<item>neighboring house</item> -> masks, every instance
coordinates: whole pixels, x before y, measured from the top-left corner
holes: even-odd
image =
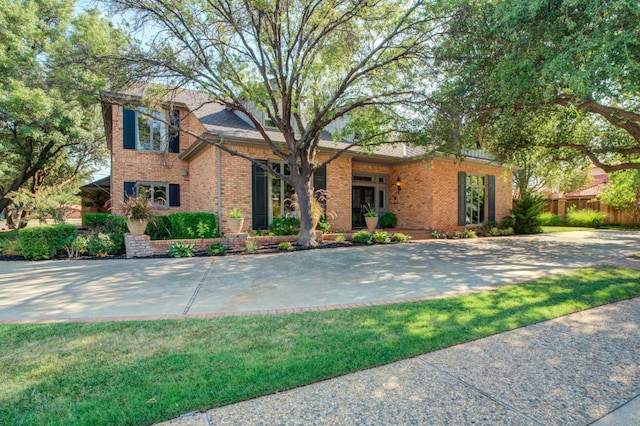
[[[103,104],[104,120],[111,157],[111,171],[110,182],[113,213],[118,214],[119,201],[143,188],[150,193],[156,214],[168,214],[180,211],[203,211],[217,213],[221,219],[222,231],[227,231],[227,216],[232,207],[239,207],[244,213],[246,226],[254,230],[266,228],[274,218],[288,213],[287,200],[293,194],[290,187],[244,158],[233,156],[184,132],[170,132],[165,124],[121,106],[134,104],[141,99],[133,94],[105,93],[110,102]],[[469,156],[462,162],[446,157],[426,159],[420,156],[421,150],[400,145],[383,147],[371,154],[348,152],[315,173],[314,188],[327,190],[331,195],[326,208],[336,214],[330,220],[332,231],[347,231],[365,226],[363,216],[365,204],[374,204],[379,213],[392,212],[398,216],[397,228],[429,230],[452,231],[487,221],[500,221],[511,209],[511,173],[479,152]],[[243,115],[213,103],[203,103],[207,96],[192,91],[175,91],[159,111],[146,111],[180,124],[191,132],[222,143],[271,165],[277,171],[286,171],[287,167],[266,145],[261,136]],[[317,161],[322,161],[341,147],[326,136],[322,141]],[[282,136],[274,129],[269,135],[275,140],[282,140]]]

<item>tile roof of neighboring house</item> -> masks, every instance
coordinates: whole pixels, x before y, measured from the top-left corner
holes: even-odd
[[[233,112],[217,102],[210,100],[209,95],[200,92],[184,89],[172,89],[166,91],[164,98],[166,103],[173,103],[186,106],[196,117],[208,133],[235,140],[264,141],[260,132]],[[357,147],[350,148],[351,152],[372,158],[416,159],[424,156],[429,152],[425,147],[411,146],[401,143],[378,146],[373,152]],[[139,84],[126,89],[124,94],[117,92],[105,92],[106,96],[110,96],[118,98],[129,97],[133,99],[140,98],[153,86],[149,84]],[[328,131],[321,134],[320,147],[330,149],[347,148],[348,142],[334,141]],[[466,157],[490,161],[494,160],[491,156],[478,150],[466,152]],[[273,141],[284,142],[283,136],[279,131],[267,129],[266,133]]]
[[[603,170],[594,168],[590,172],[591,181],[585,187],[575,191],[568,193],[564,194],[564,198],[596,198],[604,189],[608,183],[609,179],[607,174]]]

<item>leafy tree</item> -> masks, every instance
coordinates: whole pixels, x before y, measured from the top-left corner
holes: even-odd
[[[609,183],[603,192],[599,195],[599,199],[606,204],[618,210],[628,210],[632,211],[634,225],[638,220],[638,213],[640,213],[640,170],[629,169],[615,172],[609,175]]]
[[[166,2],[158,0],[108,0],[115,10],[123,13],[133,21],[146,23],[157,34],[147,46],[137,45],[122,62],[133,65],[129,72],[133,79],[159,78],[168,85],[193,88],[209,94],[209,102],[217,102],[248,117],[273,153],[289,165],[290,175],[278,173],[249,155],[236,151],[216,138],[202,139],[234,155],[238,155],[284,180],[295,189],[300,204],[301,222],[298,244],[307,247],[317,244],[312,233],[311,199],[313,195],[311,180],[314,171],[355,147],[368,148],[384,143],[415,140],[422,123],[429,90],[427,66],[430,61],[428,52],[438,31],[435,10],[421,0],[410,2],[391,0],[295,0],[289,1],[225,0]],[[334,130],[334,138],[352,140],[322,163],[316,157],[322,132],[330,128]],[[278,137],[266,129],[261,114],[277,128]]]
[[[86,177],[93,167],[105,158],[106,150],[100,117],[98,98],[99,90],[105,86],[105,75],[114,76],[115,71],[102,69],[102,74],[89,69],[83,62],[84,58],[110,53],[126,39],[94,10],[74,16],[74,0],[0,0],[0,158],[0,213],[11,204],[11,194],[23,189],[35,194],[55,187],[64,193],[64,187]]]
[[[455,17],[444,25],[446,35],[438,50],[439,63],[444,71],[444,82],[439,88],[440,110],[457,117],[448,133],[458,136],[471,134],[500,153],[513,152],[536,144],[557,150],[560,157],[569,149],[586,156],[596,165],[608,172],[629,168],[640,168],[640,163],[633,160],[640,154],[640,40],[640,4],[634,0],[586,0],[578,2],[574,0],[507,0],[494,2],[470,0],[458,0],[452,8],[449,0],[442,3]],[[528,136],[525,131],[532,120],[547,120],[549,127],[554,126],[544,139]]]

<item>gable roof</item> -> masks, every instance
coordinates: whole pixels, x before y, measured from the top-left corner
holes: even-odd
[[[564,194],[564,198],[596,198],[599,194],[603,192],[609,181],[608,175],[601,168],[592,168],[589,172],[591,181],[584,187],[569,193]]]

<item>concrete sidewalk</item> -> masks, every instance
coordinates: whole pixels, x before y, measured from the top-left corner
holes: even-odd
[[[457,425],[479,424],[492,425],[640,425],[640,299],[633,299],[581,312],[384,366],[352,374],[284,392],[210,410],[205,413],[192,413],[162,424],[168,426],[253,425]]]

